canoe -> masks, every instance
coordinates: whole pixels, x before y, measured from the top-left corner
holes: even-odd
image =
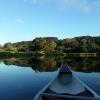
[[[37,93],[33,100],[100,100],[100,96],[90,88],[78,78],[74,75],[73,71],[71,70],[67,64],[67,63],[64,62],[61,66],[57,72],[57,74],[43,89]]]

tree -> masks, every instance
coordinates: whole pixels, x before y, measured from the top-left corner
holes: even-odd
[[[46,44],[46,40],[43,38],[38,38],[34,39],[31,46],[32,50],[36,51],[40,51],[44,49],[42,48],[44,48]]]
[[[43,50],[48,53],[49,52],[50,52],[54,51],[57,45],[55,41],[51,40],[47,41]]]
[[[9,43],[4,44],[3,48],[7,51],[16,51],[16,48],[13,47],[12,43],[9,42]]]

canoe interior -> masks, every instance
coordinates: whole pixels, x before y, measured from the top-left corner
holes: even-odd
[[[55,81],[43,92],[46,93],[51,94],[55,94],[56,96],[52,95],[54,96],[51,95],[47,96],[49,95],[44,95],[42,96],[42,100],[82,100],[80,99],[67,98],[63,97],[56,97],[58,96],[57,95],[72,96],[77,96],[90,97],[94,97],[94,95],[80,83],[73,75],[74,74],[61,74],[61,80],[59,76],[55,79]],[[63,82],[60,81],[65,81],[66,80],[66,82],[64,82],[64,85]]]
[[[77,99],[69,98],[71,99],[62,97],[53,96],[49,96],[43,95],[42,98],[42,100],[80,100],[82,99]],[[64,95],[75,96],[82,96],[89,97],[93,97],[93,95],[90,91],[89,92],[86,88],[85,91],[76,95],[69,94],[65,93],[60,95]],[[59,94],[57,93],[56,93],[48,88],[45,92],[45,93],[54,94]]]
[[[60,94],[65,93],[75,95],[80,93],[84,91],[85,91],[85,89],[83,85],[71,74],[61,74],[60,78],[59,75],[52,83],[48,88],[49,88],[56,93],[60,93],[58,94],[62,93]]]

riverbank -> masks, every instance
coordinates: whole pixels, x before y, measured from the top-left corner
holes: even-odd
[[[18,57],[28,57],[41,56],[58,56],[71,57],[98,57],[100,56],[96,53],[57,53],[53,52],[51,53],[37,52],[10,52],[6,51],[8,52],[0,52],[0,58],[5,58]]]

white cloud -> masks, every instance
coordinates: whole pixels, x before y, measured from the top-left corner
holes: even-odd
[[[23,0],[23,2],[27,2],[29,0]]]
[[[24,3],[36,5],[37,3],[37,5],[40,4],[45,4],[56,1],[57,0],[20,0],[24,2]]]
[[[17,21],[15,22],[22,24],[24,23],[24,20],[19,18],[15,20]]]
[[[21,0],[25,3],[32,4],[37,4],[41,2],[42,1],[44,0]]]
[[[100,0],[23,0],[23,2],[28,3],[35,4],[39,5],[37,4],[45,4],[46,6],[47,3],[56,5],[57,6],[62,9],[72,9],[73,10],[74,9],[82,11],[88,12],[97,8],[99,8],[100,4]]]
[[[74,10],[72,9],[76,10],[79,10],[85,12],[89,12],[97,10],[100,10],[100,0],[56,0],[56,4],[61,8],[66,9],[64,10],[69,9]]]
[[[56,0],[57,4],[64,9],[73,9],[71,10],[75,9],[83,11],[87,11],[85,12],[90,11],[91,8],[88,2],[87,1],[89,0]]]

